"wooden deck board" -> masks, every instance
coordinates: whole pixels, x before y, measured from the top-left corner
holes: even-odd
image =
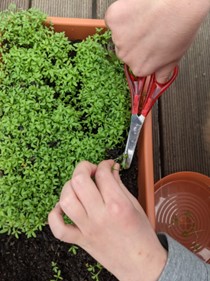
[[[109,6],[110,5],[117,0],[98,0],[97,3],[97,18],[104,18],[105,13],[107,9]]]
[[[152,125],[153,143],[153,157],[154,175],[154,180],[155,182],[159,180],[162,176],[161,164],[161,160],[160,141],[160,134],[159,119],[159,115],[158,102],[155,102],[157,103],[153,106],[152,113]]]
[[[8,8],[9,4],[17,4],[15,5],[19,8],[25,9],[29,8],[29,0],[0,0],[0,11],[4,10]]]
[[[83,18],[92,18],[92,0],[79,0],[81,1],[75,0],[70,0],[72,1],[66,0],[37,0],[33,0],[32,3],[32,7],[35,7],[40,9],[48,15],[51,16],[67,17],[71,17],[78,18],[76,17]]]
[[[208,17],[200,30],[194,43],[183,59],[180,66],[180,74],[178,79],[171,87],[161,98],[161,121],[159,125],[161,126],[161,144],[163,148],[161,152],[162,173],[165,175],[178,171],[189,170],[200,172],[210,176],[210,155],[206,152],[203,134],[203,128],[206,121],[207,112],[210,111],[210,32],[210,17]]]

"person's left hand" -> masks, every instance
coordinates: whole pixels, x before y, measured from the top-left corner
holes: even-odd
[[[120,280],[132,281],[139,280],[146,281],[157,280],[165,264],[167,257],[167,253],[161,245],[146,216],[143,210],[136,199],[131,195],[121,181],[119,175],[119,165],[112,160],[108,160],[102,162],[97,166],[86,161],[82,162],[76,167],[71,180],[66,183],[62,191],[59,201],[55,207],[50,213],[48,218],[50,227],[55,237],[63,241],[79,245]],[[74,225],[68,225],[64,223],[63,216],[64,212],[74,223]]]

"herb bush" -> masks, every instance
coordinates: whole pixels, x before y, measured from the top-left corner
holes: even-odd
[[[105,158],[106,150],[114,148],[124,141],[124,133],[128,125],[129,115],[128,93],[122,65],[107,47],[110,37],[110,33],[101,34],[97,33],[93,37],[89,37],[84,41],[77,43],[70,42],[64,33],[56,33],[51,25],[47,28],[44,24],[46,17],[42,12],[32,9],[26,11],[10,9],[0,13],[0,156],[0,233],[14,234],[17,238],[20,233],[25,233],[28,237],[35,236],[35,231],[42,228],[47,220],[47,215],[57,200],[62,186],[70,178],[76,164],[83,159],[97,163]]]

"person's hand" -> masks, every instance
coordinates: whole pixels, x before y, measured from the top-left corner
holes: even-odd
[[[210,5],[210,0],[190,0],[192,1],[184,0],[119,0],[110,5],[106,13],[105,18],[107,26],[112,30],[112,36],[116,49],[116,54],[122,61],[128,65],[136,76],[146,76],[156,72],[156,77],[159,82],[164,82],[170,75],[173,69],[178,63],[191,44],[203,20],[208,13]]]
[[[51,229],[55,237],[63,241],[79,245],[111,272],[121,281],[153,281],[157,280],[167,260],[167,254],[165,250],[161,245],[146,216],[138,202],[128,191],[121,181],[119,175],[119,165],[112,160],[107,160],[102,162],[97,166],[86,161],[82,162],[76,167],[71,180],[66,183],[61,193],[60,199],[54,209],[50,212],[48,220]],[[63,214],[66,214],[74,223],[74,225],[68,225],[63,222]]]

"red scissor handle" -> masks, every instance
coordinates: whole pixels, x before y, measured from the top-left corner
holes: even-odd
[[[130,71],[128,66],[125,63],[124,67],[125,73],[129,88],[131,97],[132,106],[131,110],[133,115],[134,114],[138,114],[139,112],[139,106],[142,93],[145,85],[146,77],[137,77],[133,75]]]
[[[173,71],[172,75],[168,81],[164,83],[160,83],[156,81],[155,74],[151,75],[151,77],[149,83],[147,94],[142,109],[141,114],[146,117],[149,112],[150,111],[157,100],[169,87],[174,81],[176,78],[178,74],[178,66],[176,66]]]
[[[176,78],[178,74],[178,66],[175,67],[172,75],[170,79],[165,83],[160,83],[156,81],[155,74],[153,74],[149,77],[137,77],[133,75],[130,71],[128,66],[125,63],[124,68],[126,77],[130,91],[132,102],[132,114],[141,114],[146,117],[156,101],[173,82]],[[145,83],[145,81],[147,85],[147,78],[149,78],[148,85],[148,86],[144,94]],[[139,108],[141,105],[141,112],[139,112]],[[145,94],[145,98],[141,96]],[[143,104],[139,104],[142,102],[143,100]]]

